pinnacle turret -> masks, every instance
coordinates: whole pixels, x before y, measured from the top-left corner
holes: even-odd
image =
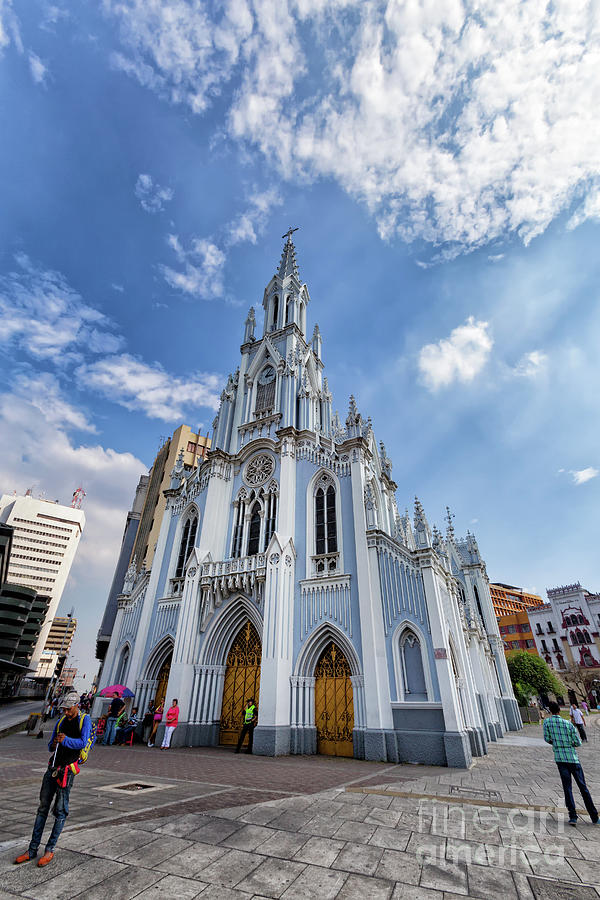
[[[432,542],[431,531],[421,503],[417,497],[415,497],[414,510],[414,529],[417,548],[420,549],[432,546]]]
[[[299,272],[295,254],[295,248],[291,238],[292,231],[298,230],[290,228],[284,237],[288,237],[284,247],[277,275],[282,279],[294,274],[299,281]]]
[[[452,514],[450,508],[446,505],[446,533],[447,539],[454,542],[455,538],[455,533],[453,524],[454,514]]]

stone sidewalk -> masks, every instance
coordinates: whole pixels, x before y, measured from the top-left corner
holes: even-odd
[[[600,895],[600,827],[592,827],[585,815],[576,829],[565,827],[560,784],[550,748],[541,741],[541,726],[528,726],[522,733],[490,746],[490,754],[468,771],[399,766],[333,760],[331,766],[316,758],[240,758],[192,750],[145,754],[146,769],[167,763],[180,780],[140,774],[128,779],[117,768],[133,765],[134,756],[121,757],[121,751],[99,747],[98,756],[113,754],[114,770],[90,769],[72,791],[72,812],[53,863],[44,871],[31,864],[14,867],[15,848],[27,846],[41,771],[4,782],[2,819],[12,823],[10,832],[1,831],[5,849],[0,853],[1,899],[18,896],[42,900],[112,896],[112,900],[201,897],[205,900],[259,900],[263,898],[342,900],[392,898],[396,900],[448,900],[466,896],[488,900],[596,900]],[[580,756],[592,794],[600,801],[600,766],[597,728],[593,728]],[[186,781],[184,770],[197,759],[221,760],[222,785]],[[107,800],[93,819],[80,820],[74,803],[86,784],[93,795],[114,793],[112,820]],[[253,776],[260,782],[252,801],[233,806],[223,800],[244,791],[233,783]],[[1,773],[24,767],[23,755],[1,743],[0,750]],[[310,793],[304,782],[312,765],[318,782],[326,776],[339,783]],[[152,785],[119,797],[113,787],[124,781]],[[261,799],[270,762],[273,798]],[[214,808],[190,811],[191,804],[209,799]]]

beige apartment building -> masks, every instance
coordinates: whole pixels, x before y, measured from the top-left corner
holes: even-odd
[[[175,430],[172,437],[166,440],[159,450],[149,474],[149,481],[144,505],[131,558],[136,560],[136,566],[138,573],[143,567],[147,570],[151,569],[162,519],[166,506],[164,492],[170,485],[170,474],[181,452],[183,452],[183,462],[186,467],[194,468],[203,461],[210,446],[210,438],[194,432],[190,427],[184,424]]]

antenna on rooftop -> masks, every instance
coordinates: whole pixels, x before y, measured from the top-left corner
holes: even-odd
[[[86,495],[86,493],[81,485],[73,492],[72,498],[71,507],[75,509],[81,509],[82,502]]]

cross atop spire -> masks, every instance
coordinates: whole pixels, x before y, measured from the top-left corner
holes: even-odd
[[[287,239],[283,251],[277,275],[283,279],[293,274],[299,279],[299,274],[298,267],[295,256],[295,248],[290,235],[299,229],[290,227],[287,232],[282,237]]]

